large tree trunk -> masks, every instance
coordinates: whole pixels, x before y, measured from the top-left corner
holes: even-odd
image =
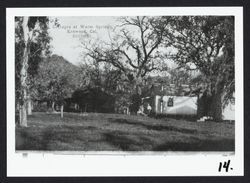
[[[223,87],[218,87],[216,91],[213,91],[211,95],[208,95],[205,91],[203,94],[198,100],[198,104],[197,117],[200,118],[204,116],[208,116],[212,117],[214,121],[222,121],[222,101]]]
[[[197,115],[198,119],[205,116],[212,116],[211,112],[212,106],[211,108],[212,102],[211,104],[212,99],[211,101],[212,97],[209,95],[208,95],[206,91],[200,96],[198,96],[198,104]]]
[[[20,126],[27,127],[27,113],[26,106],[24,105],[20,105],[19,110],[19,124]]]
[[[137,76],[135,79],[134,83],[135,81],[134,85],[135,89],[135,92],[139,95],[143,94],[142,93],[142,87],[141,87],[143,84],[143,80],[141,76]]]
[[[64,106],[62,103],[61,108],[60,112],[61,110],[61,118],[63,118],[63,114]]]
[[[215,121],[222,121],[222,95],[223,91],[222,88],[218,88],[216,92],[213,95],[211,99],[211,106],[210,111],[211,115]]]
[[[52,112],[55,112],[55,102],[53,100],[52,105]]]
[[[32,115],[32,101],[29,95],[27,98],[27,109],[28,115]]]
[[[22,95],[23,97],[22,101],[23,100],[20,105],[19,112],[19,125],[25,127],[27,127],[27,104],[26,93],[26,89],[24,88],[21,89],[23,93]]]
[[[87,111],[87,104],[85,104],[85,114]]]
[[[21,87],[21,99],[22,101],[20,103],[20,126],[28,127],[27,126],[27,89],[28,91],[27,84],[28,67],[29,53],[30,52],[29,45],[29,38],[28,17],[23,17],[23,21],[22,26],[24,37],[24,41],[25,45],[23,54],[21,71],[20,75]]]

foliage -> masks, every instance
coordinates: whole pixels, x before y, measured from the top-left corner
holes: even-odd
[[[112,95],[110,95],[103,91],[99,87],[91,88],[88,87],[84,89],[77,89],[72,95],[72,100],[79,105],[81,112],[114,112],[114,99]]]
[[[155,17],[145,16],[141,17],[122,17],[118,19],[119,24],[110,35],[110,41],[100,41],[89,37],[90,42],[84,40],[83,44],[84,56],[84,62],[79,68],[69,63],[62,57],[55,55],[49,56],[49,44],[50,38],[48,34],[48,23],[49,19],[46,17],[29,17],[28,22],[28,31],[29,39],[25,40],[23,25],[23,17],[16,17],[16,42],[15,40],[16,47],[15,51],[16,57],[16,97],[23,100],[21,88],[24,88],[20,80],[21,76],[21,69],[27,70],[28,76],[24,83],[27,88],[29,95],[38,100],[43,100],[63,102],[65,98],[69,98],[74,91],[74,99],[82,107],[93,102],[92,110],[99,110],[99,106],[106,103],[108,98],[111,96],[116,100],[115,104],[118,108],[122,106],[130,107],[134,113],[139,109],[141,97],[155,94],[153,91],[156,86],[158,87],[174,85],[175,91],[174,95],[181,95],[184,84],[189,86],[194,85],[205,95],[208,96],[210,105],[211,115],[218,119],[220,118],[222,105],[226,105],[230,101],[234,100],[235,83],[234,72],[234,17],[214,16],[169,16]],[[175,69],[170,69],[166,63],[170,59],[174,60],[179,67]],[[28,48],[28,64],[24,67],[23,62],[24,48]],[[168,71],[168,76],[150,76],[155,71]],[[47,60],[44,56],[48,56]]]
[[[128,107],[131,103],[130,99],[131,89],[133,86],[123,72],[116,68],[112,66],[112,64],[104,62],[105,63],[99,63],[94,60],[91,62],[80,65],[81,75],[81,86],[80,88],[84,90],[87,88],[100,88],[103,92],[108,93],[112,96],[115,101],[115,108],[117,112],[121,110],[123,110],[124,107]]]
[[[63,102],[65,98],[69,98],[75,89],[78,88],[80,78],[78,77],[79,69],[75,66],[70,63],[62,57],[57,55],[53,55],[43,60],[39,65],[38,72],[36,76],[34,77],[34,81],[36,92],[33,96],[38,100],[43,100],[62,103]]]
[[[16,74],[15,72],[16,84],[15,88],[16,94],[16,101],[17,106],[16,106],[19,111],[19,120],[20,118],[19,124],[22,126],[27,126],[27,114],[31,114],[31,105],[29,105],[32,82],[31,81],[32,75],[36,74],[37,63],[40,59],[44,55],[48,54],[50,37],[48,35],[48,23],[49,19],[46,17],[31,17],[25,16],[23,17],[15,17],[15,58]]]
[[[28,25],[30,31],[31,37],[29,40],[29,56],[27,72],[28,72],[27,84],[30,91],[31,93],[33,85],[32,79],[37,72],[38,65],[40,61],[44,58],[43,57],[50,54],[49,47],[50,49],[49,43],[51,39],[51,38],[48,33],[48,25],[49,21],[48,17],[29,17]],[[23,100],[20,91],[21,93],[21,84],[20,82],[22,62],[25,43],[22,27],[22,25],[23,17],[15,17],[15,79],[16,87],[15,85],[16,95],[16,100],[18,101]]]
[[[234,17],[212,16],[183,16],[179,17],[175,17],[176,21],[171,25],[172,29],[172,34],[167,34],[167,38],[172,40],[173,47],[176,49],[176,53],[169,55],[179,66],[188,70],[197,70],[205,77],[199,77],[204,80],[202,81],[202,91],[211,96],[210,115],[214,117],[214,119],[219,120],[221,119],[222,109],[222,104],[226,105],[230,100],[234,100],[233,94],[235,90],[234,85]]]
[[[90,47],[85,45],[84,49],[87,50],[87,55],[91,58],[98,62],[103,62],[110,63],[114,67],[121,71],[134,86],[131,90],[136,90],[137,93],[141,94],[140,87],[142,86],[143,78],[149,73],[157,69],[161,69],[164,63],[161,58],[162,54],[158,49],[160,48],[163,42],[163,33],[166,33],[166,29],[169,23],[167,18],[164,22],[160,21],[159,17],[145,17],[123,17],[119,19],[120,26],[116,28],[116,34],[111,38],[110,43],[95,44]],[[135,32],[131,31],[133,28]]]
[[[176,17],[176,21],[172,25],[173,33],[168,39],[172,39],[173,47],[177,48],[177,53],[170,56],[178,63],[180,67],[186,68],[188,70],[196,70],[205,76],[203,82],[204,90],[211,94],[217,91],[218,87],[223,87],[225,97],[224,99],[224,103],[228,103],[228,100],[233,99],[234,87],[234,17],[227,17],[219,16],[221,17],[197,16],[184,16],[180,17]]]
[[[161,21],[160,17],[147,17],[145,16],[141,17],[121,17],[118,21],[120,25],[116,27],[112,36],[110,33],[110,42],[106,42],[98,40],[90,42],[83,42],[83,46],[85,53],[92,62],[94,66],[96,66],[92,73],[96,73],[95,79],[91,79],[92,83],[95,82],[97,86],[101,86],[104,90],[113,94],[116,98],[116,107],[117,109],[130,106],[134,110],[138,110],[138,103],[134,101],[134,95],[138,96],[142,95],[142,90],[146,76],[152,71],[157,70],[166,69],[166,65],[162,58],[163,52],[158,50],[163,46],[163,40],[166,46],[167,40],[163,38],[163,34],[165,34],[171,18]],[[100,81],[98,83],[94,81]],[[99,83],[103,81],[103,84]]]
[[[108,92],[114,94],[118,88],[120,86],[118,86],[120,82],[122,79],[122,75],[121,71],[117,69],[112,67],[109,63],[105,63],[101,64],[95,61],[94,61],[90,63],[85,63],[80,65],[81,84],[81,87],[91,87],[89,88],[97,87],[101,88],[106,92]]]

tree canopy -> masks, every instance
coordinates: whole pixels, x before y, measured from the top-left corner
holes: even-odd
[[[80,71],[78,67],[73,65],[62,57],[57,55],[53,55],[49,57],[40,62],[37,72],[38,72],[34,79],[35,90],[36,92],[34,98],[38,99],[39,100],[44,100],[54,102],[62,103],[66,98],[70,98],[72,94],[80,85]]]
[[[215,121],[221,119],[222,104],[226,105],[230,101],[234,100],[233,94],[235,90],[234,85],[235,80],[234,73],[234,17],[226,16],[228,17],[218,16],[182,16],[180,17],[176,17],[176,21],[172,25],[172,34],[167,37],[172,40],[173,47],[177,50],[176,53],[169,55],[179,66],[189,70],[195,70],[200,72],[205,77],[200,77],[203,81],[201,86],[205,94],[211,97],[210,109],[209,111],[210,115],[214,117]]]
[[[146,75],[152,71],[157,69],[161,69],[166,66],[162,59],[162,52],[159,51],[159,49],[163,44],[163,35],[166,31],[170,21],[170,17],[163,22],[161,22],[161,19],[153,17],[145,17],[123,17],[119,19],[120,25],[116,27],[115,34],[111,39],[109,43],[98,44],[92,45],[89,47],[86,46],[83,48],[87,50],[87,55],[98,62],[104,62],[112,64],[112,66],[120,70],[135,87],[137,87],[137,92],[141,93],[140,88],[143,79]],[[100,45],[104,45],[101,48]],[[165,44],[166,46],[166,39]]]
[[[119,19],[120,24],[116,28],[116,34],[111,38],[109,43],[103,42],[99,44],[96,43],[90,47],[85,47],[87,50],[87,55],[98,63],[109,63],[124,74],[133,87],[130,89],[141,95],[144,81],[153,70],[163,71],[169,70],[166,60],[173,60],[178,66],[179,70],[175,73],[169,71],[172,75],[178,72],[178,77],[186,78],[180,74],[184,74],[188,71],[194,71],[197,73],[192,75],[193,79],[189,81],[195,82],[195,76],[200,80],[196,86],[201,87],[201,92],[207,95],[211,98],[210,110],[207,112],[217,120],[221,120],[222,108],[229,102],[234,101],[234,36],[234,17],[226,16],[172,16],[150,17],[142,16],[144,17],[123,17]]]
[[[78,67],[70,63],[62,57],[57,55],[51,55],[49,43],[51,39],[48,32],[49,17],[15,17],[15,24],[16,88],[16,98],[22,112],[23,121],[25,121],[25,110],[28,98],[63,103],[66,98],[70,98],[72,94],[85,97],[81,103],[93,103],[94,109],[99,107],[92,98],[97,96],[99,103],[105,103],[102,99],[112,96],[115,100],[115,106],[130,106],[134,111],[138,110],[142,97],[153,95],[152,91],[156,84],[174,85],[176,95],[182,95],[182,85],[194,86],[200,91],[199,97],[206,97],[208,108],[206,114],[211,116],[216,120],[220,120],[223,107],[234,100],[235,82],[234,57],[234,17],[227,16],[138,16],[136,17],[121,17],[117,19],[117,24],[109,35],[109,40],[94,39],[91,35],[82,41],[84,62]],[[164,76],[158,73],[163,71],[168,74]],[[171,61],[176,67],[171,66]],[[93,91],[93,95],[88,94]]]

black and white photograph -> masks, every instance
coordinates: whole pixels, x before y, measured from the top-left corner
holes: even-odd
[[[11,53],[11,77],[14,81],[6,80],[13,84],[11,93],[12,109],[12,140],[12,153],[28,159],[31,154],[39,155],[70,156],[85,155],[110,157],[120,155],[130,158],[134,155],[142,157],[149,155],[154,156],[165,156],[169,153],[173,156],[180,154],[196,160],[196,154],[203,156],[213,155],[226,157],[225,161],[217,162],[214,168],[218,173],[222,172],[233,171],[233,159],[230,164],[229,157],[237,155],[237,143],[243,149],[241,135],[236,143],[237,133],[241,132],[243,124],[241,112],[236,114],[237,109],[242,107],[240,94],[242,89],[236,78],[241,82],[242,49],[236,54],[237,41],[236,26],[238,21],[234,13],[202,14],[179,13],[175,14],[161,13],[151,14],[143,10],[138,13],[120,15],[116,14],[109,15],[104,13],[99,16],[91,14],[77,15],[68,13],[66,17],[59,13],[54,15],[43,10],[40,16],[34,14],[35,10],[31,13],[12,13],[11,33],[13,42]],[[240,66],[237,71],[236,64]]]
[[[234,132],[235,126],[234,109],[235,75],[234,64],[234,16],[163,16],[159,17],[141,16],[131,17],[15,17],[15,70],[16,124],[16,150],[37,150],[113,151],[234,151]]]

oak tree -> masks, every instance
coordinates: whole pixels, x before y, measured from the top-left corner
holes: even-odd
[[[88,50],[87,55],[98,62],[104,62],[112,64],[116,68],[120,70],[127,78],[127,79],[134,87],[135,93],[141,94],[141,87],[144,79],[147,74],[153,71],[158,69],[162,69],[164,62],[162,58],[163,52],[159,50],[165,40],[165,46],[167,43],[166,38],[164,41],[163,36],[170,25],[171,17],[163,21],[158,17],[148,17],[144,16],[142,17],[136,16],[138,17],[123,17],[119,19],[120,25],[115,28],[116,34],[111,38],[109,43],[96,44],[86,49]]]
[[[209,95],[210,101],[207,105],[210,107],[207,115],[212,116],[216,121],[220,121],[222,118],[222,109],[230,100],[234,100],[233,96],[235,79],[234,76],[234,17],[226,16],[228,17],[218,16],[183,16],[179,17],[175,17],[175,21],[171,25],[172,34],[166,34],[167,38],[172,40],[172,45],[175,49],[175,52],[168,56],[172,58],[179,66],[189,70],[196,70],[205,77],[200,77],[202,80],[202,88],[203,94]]]

